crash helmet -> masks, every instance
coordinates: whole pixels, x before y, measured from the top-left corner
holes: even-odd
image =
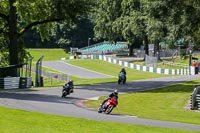
[[[118,90],[114,90],[114,94],[117,95],[118,95]]]
[[[122,67],[121,72],[125,72],[125,68],[123,68]]]
[[[73,83],[73,80],[69,80],[69,82]]]

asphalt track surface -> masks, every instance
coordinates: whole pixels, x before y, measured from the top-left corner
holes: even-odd
[[[57,70],[66,74],[73,75],[80,78],[85,78],[89,79],[98,78],[109,78],[113,77],[113,76],[93,71],[83,68],[72,65],[67,63],[63,61],[46,61],[42,63],[42,65],[48,68],[50,68],[56,70]]]
[[[200,125],[188,124],[183,123],[155,120],[139,118],[136,116],[132,116],[116,114],[109,114],[111,115],[101,114],[97,113],[97,110],[82,106],[82,102],[92,98],[96,98],[100,96],[107,95],[116,88],[118,89],[120,93],[134,92],[147,90],[160,87],[162,86],[166,86],[175,84],[200,78],[199,74],[192,76],[168,77],[146,80],[140,80],[132,82],[128,82],[127,84],[123,85],[119,85],[116,83],[110,83],[98,85],[84,86],[75,86],[75,92],[65,98],[61,98],[61,92],[62,88],[54,88],[38,89],[34,88],[26,90],[16,90],[4,91],[0,92],[0,106],[5,106],[11,108],[21,109],[29,111],[38,112],[57,115],[62,116],[69,116],[79,118],[84,118],[93,120],[118,122],[123,123],[140,125],[153,126],[157,127],[174,128],[188,130],[193,130],[200,131]],[[116,110],[119,108],[115,108]]]

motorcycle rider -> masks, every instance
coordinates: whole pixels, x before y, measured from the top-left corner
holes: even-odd
[[[126,81],[126,72],[125,68],[122,68],[120,72],[121,73],[125,74],[124,75],[124,84]]]
[[[110,96],[104,100],[101,105],[102,106],[103,106],[105,102],[113,97],[117,98],[115,99],[118,100],[118,90],[113,90],[115,91],[108,95]]]
[[[73,92],[74,87],[73,80],[69,80],[65,85],[65,86],[69,85],[70,90],[69,91],[70,93],[74,93]]]

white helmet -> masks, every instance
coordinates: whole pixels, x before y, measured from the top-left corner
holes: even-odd
[[[118,90],[114,90],[114,94],[118,95],[116,94],[118,94]]]

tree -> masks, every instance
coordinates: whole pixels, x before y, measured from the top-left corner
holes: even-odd
[[[185,25],[182,27],[186,28],[186,33],[187,37],[191,38],[196,48],[200,49],[200,37],[199,39],[200,33],[200,14],[199,16],[200,12],[200,1],[192,0],[191,0],[184,1],[184,7],[183,11],[184,15],[184,21],[181,22]]]
[[[149,11],[148,12],[152,21],[149,28],[153,32],[149,34],[154,41],[156,38],[160,40],[165,40],[174,44],[178,39],[183,38],[187,39],[189,37],[195,36],[194,34],[198,32],[195,31],[198,31],[200,22],[200,18],[198,14],[200,13],[200,2],[195,0],[186,0],[188,1],[182,0],[175,1],[163,0],[164,1],[157,0],[153,2],[150,2],[150,0],[143,0],[147,3],[145,3],[149,9]],[[198,38],[196,35],[196,40]]]
[[[141,7],[141,2],[138,0],[129,0],[127,1],[123,0],[122,5],[122,14],[120,19],[120,23],[119,21],[118,24],[122,24],[121,32],[122,36],[126,39],[129,47],[129,55],[132,56],[133,54],[133,49],[137,44],[141,45],[143,37],[145,34],[145,27],[143,11]]]
[[[96,7],[94,8],[95,14],[93,18],[92,18],[94,21],[94,27],[95,37],[98,39],[106,39],[112,42],[115,42],[117,39],[122,38],[121,34],[119,34],[116,30],[117,27],[115,27],[116,25],[115,20],[120,17],[121,13],[121,1],[123,0],[102,0],[100,1],[96,1]]]
[[[98,38],[108,39],[110,41],[115,42],[120,40],[124,40],[128,43],[129,49],[129,55],[133,55],[133,47],[134,43],[139,41],[140,39],[137,33],[135,33],[139,31],[139,28],[137,24],[137,17],[139,14],[133,10],[139,10],[139,2],[135,2],[130,0],[129,1],[119,0],[107,1],[109,0],[101,0],[103,1],[99,1],[96,14],[94,30],[95,32],[95,36]]]
[[[88,0],[33,0],[4,0],[0,2],[0,20],[1,24],[0,29],[0,33],[8,42],[9,61],[9,65],[16,65],[22,63],[24,63],[19,60],[23,57],[20,57],[21,53],[25,53],[23,51],[24,47],[20,45],[20,39],[23,35],[24,33],[33,28],[38,30],[40,34],[43,39],[48,38],[49,32],[50,34],[51,29],[55,23],[53,22],[68,21],[74,21],[77,16],[85,14],[90,8],[90,1]],[[17,74],[17,69],[16,69],[12,71],[13,76],[19,76],[18,72]]]
[[[95,15],[95,25],[94,29],[96,37],[111,40],[116,40],[120,38],[125,39],[129,46],[130,55],[132,55],[132,50],[136,43],[137,42],[143,40],[145,47],[145,53],[148,54],[148,43],[155,43],[155,52],[159,52],[159,42],[164,41],[168,43],[174,44],[177,40],[184,37],[188,38],[193,38],[200,41],[199,37],[200,33],[200,18],[198,14],[200,13],[200,2],[195,0],[187,0],[189,1],[181,0],[176,1],[168,0],[153,0],[155,1],[149,0],[102,0],[97,2],[97,7]]]
[[[88,16],[81,16],[76,19],[76,24],[72,23],[66,23],[60,22],[62,23],[57,23],[56,27],[52,30],[51,40],[53,39],[54,41],[52,42],[57,42],[58,46],[63,47],[61,48],[78,47],[83,47],[87,45],[88,45],[88,37],[93,38],[93,26],[88,18]]]

